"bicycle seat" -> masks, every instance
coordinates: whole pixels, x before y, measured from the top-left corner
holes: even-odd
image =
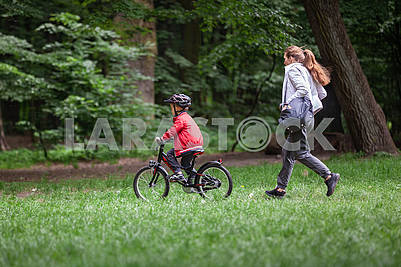
[[[179,156],[176,157],[181,157],[191,155],[200,155],[204,153],[204,149],[202,148],[196,148],[186,151],[182,152]]]

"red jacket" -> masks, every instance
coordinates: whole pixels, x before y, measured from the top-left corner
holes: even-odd
[[[163,140],[167,140],[173,138],[174,138],[174,148],[176,156],[178,156],[182,153],[193,149],[202,148],[203,144],[203,138],[200,130],[197,124],[187,112],[182,112],[177,116],[173,117],[173,121],[174,125],[170,129],[166,131],[162,138]]]

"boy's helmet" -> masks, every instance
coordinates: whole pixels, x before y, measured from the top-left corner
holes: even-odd
[[[183,108],[185,108],[191,106],[191,98],[188,96],[184,94],[174,94],[169,98],[165,100],[164,101],[164,102],[177,104],[179,106]]]

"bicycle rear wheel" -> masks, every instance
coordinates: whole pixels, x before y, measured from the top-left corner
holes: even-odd
[[[233,186],[232,179],[230,172],[224,167],[220,165],[218,166],[214,165],[210,165],[205,168],[196,178],[195,183],[202,185],[197,189],[200,191],[200,195],[206,198],[214,199],[215,200],[227,198],[231,195]]]
[[[163,198],[167,196],[169,192],[169,182],[166,175],[161,171],[156,169],[156,174],[154,169],[148,166],[147,166],[140,169],[136,175],[133,182],[133,188],[136,196],[141,199],[146,200],[158,199]]]

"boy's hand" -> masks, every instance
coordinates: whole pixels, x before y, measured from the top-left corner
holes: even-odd
[[[156,137],[155,140],[156,143],[160,145],[161,143],[162,145],[163,141],[160,137]]]

